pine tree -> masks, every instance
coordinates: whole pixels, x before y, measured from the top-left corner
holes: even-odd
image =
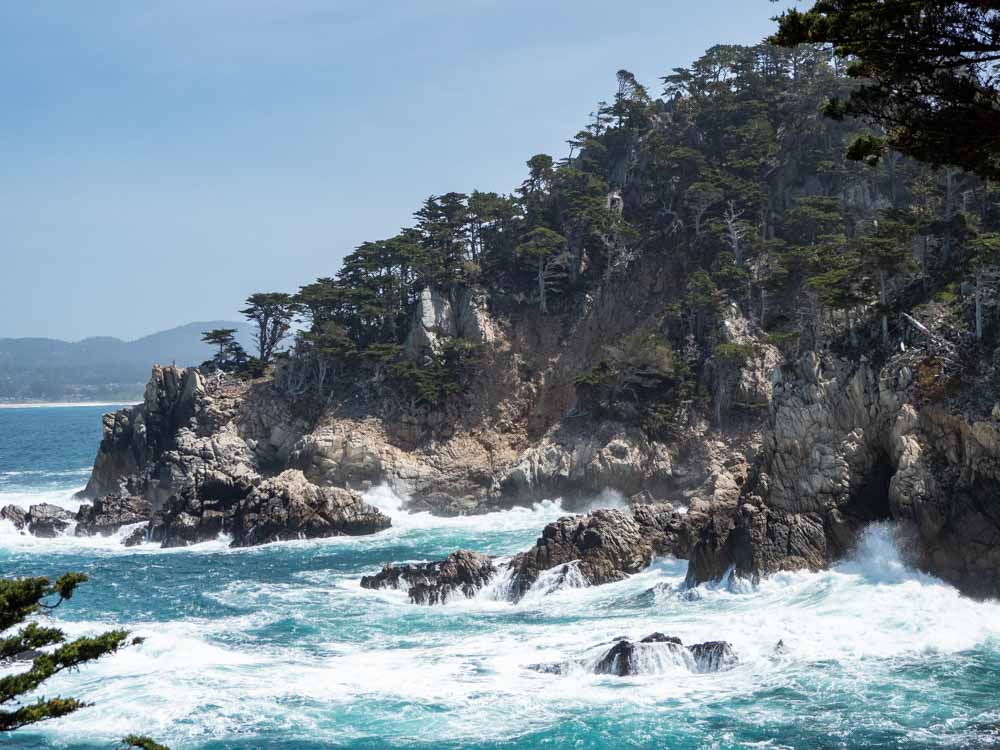
[[[72,598],[77,587],[89,579],[85,574],[68,573],[61,576],[53,583],[46,578],[0,579],[0,662],[31,656],[31,665],[26,671],[10,674],[0,679],[0,732],[16,730],[35,723],[65,716],[88,706],[78,698],[40,698],[26,703],[24,698],[39,690],[47,680],[62,672],[76,668],[117,651],[126,645],[139,643],[141,639],[131,638],[126,630],[113,630],[94,637],[84,637],[69,641],[62,630],[32,622],[24,624],[29,618],[54,609]],[[146,737],[132,735],[123,740],[124,746],[152,750],[167,750]]]

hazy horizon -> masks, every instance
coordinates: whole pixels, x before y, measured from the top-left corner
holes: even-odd
[[[565,155],[565,141],[584,125],[598,101],[612,98],[616,70],[627,67],[656,94],[661,77],[719,42],[753,44],[767,34],[778,7],[766,0],[706,0],[696,5],[672,0],[642,0],[629,4],[550,2],[541,7],[525,0],[438,0],[423,3],[302,0],[215,0],[140,7],[122,0],[107,0],[83,7],[66,2],[11,4],[0,10],[8,41],[0,52],[0,73],[8,110],[0,145],[5,171],[1,215],[7,232],[0,292],[5,311],[0,337],[40,336],[73,341],[100,334],[128,340],[196,320],[235,319],[246,295],[257,290],[293,291],[318,276],[335,274],[343,256],[361,242],[394,234],[428,194],[478,189],[510,192],[524,179],[526,159],[537,152]]]

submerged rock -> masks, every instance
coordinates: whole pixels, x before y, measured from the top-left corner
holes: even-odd
[[[723,641],[711,641],[687,647],[693,657],[698,672],[713,672],[724,671],[737,663],[737,658],[730,643]]]
[[[642,639],[638,644],[626,639],[619,640],[596,664],[593,671],[598,674],[608,674],[620,676],[625,676],[641,674],[645,671],[644,656],[649,655],[645,652],[665,649],[673,653],[680,653],[683,649],[683,644],[679,638],[666,636],[661,633],[655,633]]]
[[[334,536],[371,534],[390,527],[391,520],[378,509],[364,502],[358,493],[335,487],[320,487],[308,481],[300,470],[287,470],[278,476],[261,482],[236,508],[232,530],[233,538],[232,547],[250,546],[285,540],[318,538]]]
[[[73,513],[53,504],[43,503],[30,506],[26,517],[27,521],[27,527],[31,534],[38,537],[51,538],[61,535],[69,526],[74,517]]]
[[[622,677],[665,673],[680,667],[694,673],[718,672],[732,668],[738,661],[730,643],[722,641],[713,641],[686,647],[679,638],[656,632],[636,642],[623,637],[616,639],[613,645],[597,659],[586,659],[554,664],[534,664],[527,667],[535,671],[553,674],[566,674],[582,670],[601,675],[610,675]]]
[[[405,564],[396,566],[386,565],[380,573],[361,578],[361,587],[368,589],[396,589],[407,588],[410,601],[416,604],[442,604],[457,593],[470,599],[491,580],[498,570],[491,558],[474,552],[459,550],[448,556],[445,560],[428,563]]]
[[[124,526],[149,521],[152,514],[152,507],[149,501],[142,497],[113,495],[108,495],[94,500],[92,504],[81,506],[76,515],[77,525],[75,531],[76,536],[100,535],[108,536],[118,532]]]

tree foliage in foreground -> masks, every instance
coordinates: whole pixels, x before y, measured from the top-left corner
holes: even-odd
[[[885,135],[856,138],[848,153],[853,157],[874,163],[888,148],[934,165],[952,165],[989,179],[1000,179],[1000,4],[995,0],[817,0],[808,11],[788,10],[778,18],[779,29],[770,42],[788,47],[805,43],[831,45],[838,56],[849,60],[847,74],[861,83],[844,99],[832,99],[825,111],[835,117],[860,116],[878,126]]]
[[[72,597],[78,585],[89,580],[85,574],[68,573],[61,576],[53,583],[46,578],[0,579],[0,663],[30,657],[30,666],[26,671],[10,674],[0,679],[0,731],[11,731],[46,720],[65,716],[89,705],[81,699],[43,696],[33,700],[25,700],[53,676],[117,651],[125,645],[139,643],[139,639],[130,639],[127,630],[113,630],[94,637],[84,637],[69,641],[61,629],[43,626],[34,621],[24,624],[29,618],[57,607]],[[165,750],[147,737],[131,736],[123,740],[125,747],[135,747],[144,750]]]

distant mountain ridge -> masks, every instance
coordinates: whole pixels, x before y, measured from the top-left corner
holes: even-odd
[[[238,340],[246,346],[250,345],[250,327],[244,322],[218,320],[194,322],[129,341],[103,336],[90,337],[74,342],[39,337],[19,338],[0,338],[0,400],[94,400],[138,398],[153,364],[197,365],[213,356],[215,348],[200,341],[202,333],[215,328],[236,328]]]

